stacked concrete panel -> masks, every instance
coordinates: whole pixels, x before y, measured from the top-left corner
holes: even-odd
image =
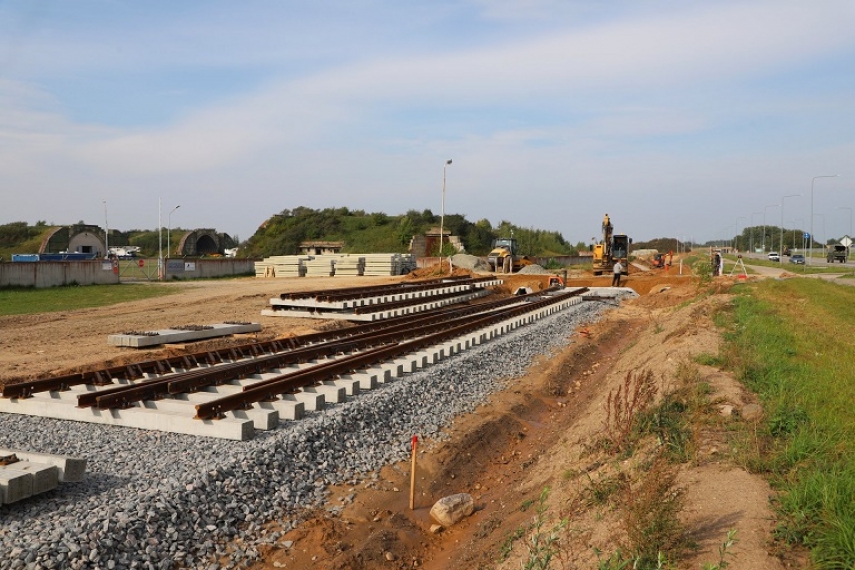
[[[256,277],[302,277],[306,275],[306,269],[304,263],[311,258],[306,256],[289,255],[291,256],[273,256],[265,258],[261,261],[255,263],[255,267]]]
[[[0,449],[0,457],[9,459],[13,461],[0,466],[0,505],[13,503],[57,488],[60,482],[78,482],[83,480],[86,460],[55,455]]]
[[[402,275],[408,273],[416,268],[416,260],[414,256],[409,254],[365,254],[365,264],[364,275],[378,276],[395,275]]]
[[[303,262],[305,269],[305,276],[332,276],[334,272],[334,255],[325,255],[323,256],[316,256]]]
[[[189,327],[185,329],[166,329],[141,333],[127,333],[108,335],[108,345],[138,348],[156,346],[164,344],[193,342],[218,337],[259,332],[261,331],[261,323],[218,323],[197,328]]]
[[[338,277],[345,276],[361,276],[364,274],[365,262],[365,256],[349,255],[339,255],[334,261],[334,275]]]

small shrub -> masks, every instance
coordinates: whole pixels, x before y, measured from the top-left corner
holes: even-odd
[[[545,487],[540,495],[536,515],[533,520],[530,534],[526,543],[528,550],[528,557],[522,564],[523,570],[547,570],[550,566],[552,560],[558,553],[559,534],[568,523],[567,518],[563,519],[549,530],[544,530],[547,508],[546,501],[548,497],[549,488]]]
[[[657,392],[653,374],[649,369],[635,374],[631,371],[627,373],[621,386],[615,391],[610,391],[608,395],[605,410],[604,428],[607,445],[618,452],[627,451],[632,445],[631,435],[641,412],[650,406],[654,399]]]
[[[724,362],[721,356],[709,353],[703,352],[695,355],[694,360],[697,364],[708,366],[717,367],[723,366]]]
[[[624,496],[623,523],[627,535],[628,549],[636,560],[636,567],[643,568],[655,567],[663,561],[663,554],[666,559],[678,560],[687,547],[682,524],[677,516],[684,506],[684,490],[676,485],[677,469],[660,455],[655,458],[640,483],[635,486],[627,486]]]
[[[726,540],[720,545],[718,550],[719,554],[719,560],[716,564],[708,563],[703,564],[703,570],[723,570],[729,566],[729,562],[725,559],[727,555],[733,556],[733,553],[727,551],[733,546],[740,541],[736,538],[736,529],[732,529],[728,531]]]

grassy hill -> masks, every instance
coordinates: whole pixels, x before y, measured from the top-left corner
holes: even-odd
[[[30,226],[25,222],[14,222],[0,226],[0,257],[5,261],[10,261],[12,254],[33,253],[37,253],[41,244],[47,235],[57,227],[55,226],[50,226],[43,222],[37,222],[36,225]]]
[[[303,207],[286,210],[269,218],[242,247],[241,255],[258,256],[297,254],[299,243],[308,240],[343,241],[345,253],[407,252],[412,236],[423,234],[440,224],[440,217],[427,210],[420,212],[413,210],[398,216],[342,208],[315,210]],[[570,245],[560,233],[519,227],[505,221],[494,228],[487,219],[473,222],[460,215],[451,214],[444,217],[444,228],[460,238],[467,252],[476,255],[487,255],[493,239],[512,235],[518,239],[522,255],[550,255],[573,254],[582,244]]]
[[[422,235],[440,224],[440,217],[427,210],[420,212],[411,210],[404,214],[395,216],[377,212],[372,213],[344,208],[330,208],[319,210],[303,207],[286,210],[272,216],[242,245],[239,253],[240,257],[260,257],[296,254],[300,243],[307,240],[340,241],[344,243],[343,253],[407,252],[413,235]],[[560,232],[520,227],[504,220],[494,228],[486,218],[473,223],[459,214],[447,214],[444,219],[444,229],[459,237],[468,253],[484,256],[488,253],[495,238],[512,236],[517,239],[521,254],[538,256],[571,255],[586,247],[585,243],[569,244]],[[37,253],[44,236],[55,227],[40,222],[31,227],[24,221],[0,226],[0,254],[7,262],[13,253]],[[110,244],[140,246],[143,256],[156,256],[158,251],[158,231],[133,229],[126,231],[110,230]],[[173,244],[183,230],[172,228]],[[446,244],[445,254],[454,253],[450,245]],[[168,245],[164,234],[164,248]],[[434,256],[440,252],[428,252]]]

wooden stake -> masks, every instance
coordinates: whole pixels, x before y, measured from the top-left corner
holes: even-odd
[[[416,455],[418,438],[415,434],[412,438],[412,454],[411,475],[410,498],[410,509],[414,511],[415,497],[415,491],[416,469]]]

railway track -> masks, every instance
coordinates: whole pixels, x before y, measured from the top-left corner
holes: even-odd
[[[538,293],[470,305],[455,305],[337,330],[147,361],[75,374],[45,378],[3,387],[0,411],[242,440],[251,438],[256,430],[275,429],[281,420],[295,420],[330,403],[335,403],[428,365],[583,300],[588,290],[551,288]],[[402,302],[382,287],[372,291],[324,291],[324,302],[387,297],[390,304]],[[296,299],[312,298],[312,292],[294,294]]]

